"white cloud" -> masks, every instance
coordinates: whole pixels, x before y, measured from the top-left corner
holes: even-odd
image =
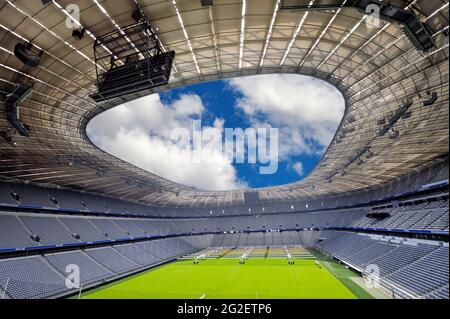
[[[122,128],[127,130],[134,129],[150,131],[159,135],[168,137],[173,129],[179,127],[188,127],[192,126],[191,119],[192,116],[200,116],[204,110],[203,104],[199,96],[195,95],[182,95],[179,100],[174,101],[171,105],[166,105],[161,101],[159,95],[155,94],[138,99],[116,107],[101,114],[90,123],[88,133],[92,134],[94,138],[98,135],[112,137],[114,137],[119,129]]]
[[[90,138],[100,148],[132,164],[175,182],[208,190],[221,190],[243,188],[247,186],[244,182],[240,180],[232,164],[228,163],[222,153],[214,149],[208,150],[206,157],[214,160],[206,163],[196,164],[192,162],[190,149],[184,148],[174,143],[170,138],[171,131],[176,128],[183,128],[190,129],[192,125],[192,117],[200,117],[205,109],[200,97],[196,95],[184,95],[169,105],[164,104],[161,100],[159,95],[151,95],[114,108],[99,115],[89,123],[87,131]],[[221,128],[225,122],[217,118],[214,122],[214,127]],[[208,131],[209,127],[203,127],[203,131]]]
[[[279,151],[281,159],[287,160],[292,156],[304,154],[322,153],[330,143],[344,113],[345,103],[341,93],[334,87],[323,81],[310,77],[295,75],[263,75],[243,78],[237,78],[229,81],[232,88],[241,96],[236,105],[251,119],[253,127],[274,127],[279,129]]]
[[[302,163],[301,162],[297,162],[292,165],[292,168],[299,176],[303,176],[304,174],[304,168]]]

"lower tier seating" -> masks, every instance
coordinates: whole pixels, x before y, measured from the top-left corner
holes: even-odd
[[[77,290],[66,286],[66,278],[70,273],[73,265],[78,266],[82,288],[87,285],[100,283],[127,273],[143,269],[197,250],[201,247],[194,247],[189,241],[179,238],[174,238],[153,242],[144,242],[133,244],[118,245],[105,247],[24,257],[0,259],[0,296],[5,292],[5,298],[24,299],[37,299],[55,297],[74,292]]]
[[[320,249],[346,263],[363,272],[371,266],[376,266],[379,270],[379,277],[381,282],[398,289],[413,297],[434,298],[449,298],[448,292],[449,272],[449,245],[436,242],[426,243],[422,241],[370,235],[345,232],[324,232],[326,239],[317,245]]]

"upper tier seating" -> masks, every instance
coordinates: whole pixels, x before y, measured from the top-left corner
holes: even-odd
[[[30,236],[15,215],[0,215],[0,249],[11,248],[33,246],[38,245],[30,239]]]
[[[116,226],[117,225],[110,220],[108,219],[91,218],[90,221],[104,236],[109,238],[112,239],[119,239],[131,237],[128,234]]]
[[[88,219],[79,217],[81,218],[59,218],[60,220],[70,231],[73,234],[79,235],[80,239],[79,240],[83,242],[89,242],[106,240],[107,239]]]
[[[129,236],[135,238],[142,237],[146,237],[147,235],[144,230],[140,228],[136,225],[138,223],[133,223],[128,220],[124,219],[116,219],[112,222],[125,233]]]
[[[373,218],[363,217],[353,223],[352,227],[372,228],[395,229],[433,230],[444,231],[449,231],[449,211],[448,198],[447,200],[429,201],[423,203],[412,205],[407,205],[395,208],[385,209],[382,210],[383,213],[389,213],[390,217],[380,220],[375,219]]]
[[[24,216],[23,216],[18,217],[21,219],[31,232],[34,235],[39,236],[40,240],[39,243],[46,245],[56,245],[68,243],[74,243],[79,241],[73,237],[70,233],[57,218],[51,217]]]
[[[8,184],[0,183],[0,206],[3,205],[17,205],[18,203],[11,195],[12,190],[11,189]]]

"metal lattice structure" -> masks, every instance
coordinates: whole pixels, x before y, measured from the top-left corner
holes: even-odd
[[[111,32],[97,39],[94,44],[94,59],[96,67],[96,74],[97,78],[96,85],[99,91],[89,96],[97,102],[100,102],[159,86],[168,84],[172,68],[172,62],[175,55],[174,51],[162,53],[161,45],[149,21],[145,19],[122,29]]]
[[[200,0],[139,0],[139,4],[154,26],[163,52],[173,51],[177,53],[170,82],[163,87],[96,104],[89,96],[95,91],[96,67],[92,47],[97,38],[109,31],[117,31],[132,23],[137,0],[80,1],[80,26],[87,31],[83,39],[76,41],[67,25],[68,13],[64,10],[71,0],[53,0],[44,7],[41,1],[0,0],[0,92],[8,95],[21,81],[34,80],[33,93],[20,104],[21,120],[31,129],[31,139],[14,134],[4,115],[4,103],[0,103],[0,131],[9,132],[8,139],[0,139],[0,176],[6,180],[16,180],[106,194],[119,198],[152,204],[197,207],[243,204],[245,191],[206,192],[180,185],[135,167],[100,150],[87,139],[85,128],[90,119],[108,109],[145,95],[204,81],[250,75],[276,73],[291,73],[309,75],[328,81],[341,91],[346,101],[345,115],[333,140],[316,169],[304,180],[292,184],[258,190],[259,200],[306,200],[339,195],[383,185],[424,167],[448,155],[448,85],[449,79],[448,50],[448,2],[439,0],[390,1],[401,7],[414,12],[430,31],[435,47],[425,53],[416,49],[398,24],[382,21],[378,27],[367,27],[365,15],[355,9],[343,7],[333,11],[314,10],[298,12],[280,10],[280,0],[215,0],[213,6],[202,6]],[[24,66],[14,55],[14,44],[29,41],[44,52],[39,67]],[[344,2],[329,0],[333,3],[340,7]]]

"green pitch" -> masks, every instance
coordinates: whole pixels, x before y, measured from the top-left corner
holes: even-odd
[[[240,265],[236,259],[216,259],[212,260],[203,260],[195,266],[191,260],[177,261],[106,286],[83,294],[81,298],[97,298],[108,299],[112,298],[181,299],[196,299],[200,298],[213,299],[219,298],[228,299],[263,299],[267,298],[306,299],[312,298],[329,299],[350,299],[357,298],[358,293],[353,291],[325,267],[319,268],[314,261],[306,260],[296,260],[295,265],[288,265],[286,260],[268,259],[248,259],[244,265]]]

